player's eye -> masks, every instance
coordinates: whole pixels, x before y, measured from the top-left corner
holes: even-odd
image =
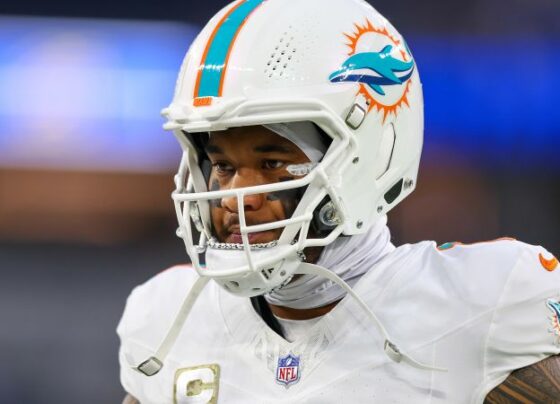
[[[212,166],[215,171],[218,175],[228,175],[232,174],[235,170],[233,166],[230,164],[226,162],[221,162],[220,161],[213,163]]]
[[[274,160],[270,159],[271,160],[264,160],[263,163],[263,168],[269,170],[275,170],[284,167],[285,163],[282,161],[278,160]]]

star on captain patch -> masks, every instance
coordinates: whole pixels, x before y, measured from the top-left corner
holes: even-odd
[[[547,306],[553,313],[550,319],[551,323],[551,327],[550,332],[556,336],[556,341],[557,345],[560,345],[560,302],[556,299],[549,298],[551,299],[547,299],[546,304]]]

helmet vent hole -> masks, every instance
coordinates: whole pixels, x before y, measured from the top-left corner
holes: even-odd
[[[311,15],[300,15],[292,22],[283,26],[271,36],[269,47],[264,49],[265,53],[261,62],[264,87],[275,88],[280,87],[285,88],[295,86],[303,82],[317,82],[317,71],[308,63],[304,61],[313,61],[320,57],[320,47],[316,46],[321,39],[318,33],[323,22]]]
[[[284,82],[287,80],[296,80],[296,70],[294,66],[298,64],[298,60],[294,57],[297,51],[297,43],[295,43],[298,32],[296,32],[302,29],[291,25],[286,31],[281,32],[273,49],[275,49],[269,54],[270,58],[266,61],[266,65],[263,70],[265,77],[267,77],[269,83],[279,82]]]

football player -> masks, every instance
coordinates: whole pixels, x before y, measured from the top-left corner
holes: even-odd
[[[317,403],[338,402],[454,403],[507,402],[552,402],[560,397],[559,341],[560,275],[558,260],[542,248],[507,239],[470,245],[450,243],[439,246],[430,241],[396,247],[391,244],[386,214],[415,189],[423,136],[423,104],[420,78],[413,54],[398,31],[365,1],[356,0],[237,0],[214,16],[192,44],[181,68],[173,101],[164,111],[167,129],[173,132],[184,151],[173,194],[179,225],[178,234],[184,241],[193,266],[175,266],[133,290],[119,325],[121,381],[129,395],[126,402],[157,403]]]

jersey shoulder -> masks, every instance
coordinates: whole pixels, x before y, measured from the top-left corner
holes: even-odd
[[[510,238],[503,238],[497,240],[468,244],[458,242],[446,243],[438,246],[434,241],[426,241],[397,248],[392,254],[391,265],[406,268],[407,275],[417,287],[418,292],[426,295],[431,293],[458,299],[482,307],[492,308],[498,304],[502,294],[507,293],[508,297],[515,296],[520,300],[550,293],[552,288],[560,289],[560,266],[555,256],[541,246],[532,245]]]
[[[542,247],[529,244],[509,238],[504,238],[495,240],[470,244],[456,243],[446,243],[430,249],[429,262],[436,267],[442,267],[448,276],[455,277],[467,287],[482,289],[493,287],[498,291],[502,291],[506,286],[513,287],[518,283],[519,289],[548,288],[551,282],[557,282],[560,271],[554,271],[559,267],[558,260],[548,251]]]
[[[517,263],[521,259],[526,258],[530,255],[538,256],[538,253],[546,251],[541,247],[525,243],[512,238],[505,237],[493,240],[471,243],[453,242],[449,242],[439,245],[433,244],[432,254],[442,262],[452,265],[461,266],[461,262],[470,264],[475,263],[490,265],[506,270]]]
[[[166,325],[158,328],[165,329],[185,297],[198,277],[195,270],[189,265],[178,265],[161,272],[151,278],[144,283],[134,288],[127,299],[124,311],[116,331],[123,340],[138,335],[146,335],[146,328],[154,329],[159,324]]]
[[[470,310],[478,309],[488,320],[483,348],[483,379],[475,394],[480,403],[489,391],[503,381],[513,371],[538,362],[551,355],[559,354],[560,329],[557,325],[560,312],[556,313],[554,309],[560,298],[560,266],[555,256],[543,247],[529,244],[511,239],[503,239],[492,242],[477,243],[470,245],[455,243],[444,244],[430,253],[436,263],[442,266],[447,278],[452,284],[456,298],[470,303]]]

